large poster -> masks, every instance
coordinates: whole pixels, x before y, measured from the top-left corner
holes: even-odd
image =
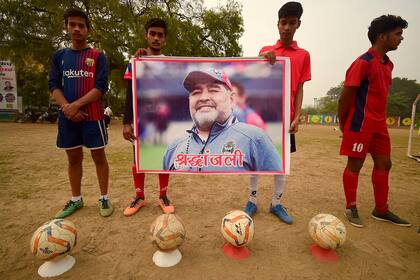
[[[134,125],[136,138],[135,145],[135,157],[137,172],[182,173],[237,173],[288,174],[290,162],[290,136],[288,132],[290,121],[290,62],[288,58],[281,58],[273,65],[260,58],[204,58],[144,57],[132,60]]]
[[[17,98],[16,79],[15,72],[13,64],[9,61],[4,60],[0,60],[0,110],[17,110]]]

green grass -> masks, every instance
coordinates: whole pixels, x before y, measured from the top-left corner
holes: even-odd
[[[167,146],[163,145],[147,145],[143,144],[141,145],[140,154],[140,168],[143,170],[162,170],[163,168],[163,157],[166,150]]]

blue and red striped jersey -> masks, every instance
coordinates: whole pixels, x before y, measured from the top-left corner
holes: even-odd
[[[55,89],[61,89],[67,101],[70,103],[80,98],[85,95],[94,88],[98,89],[104,94],[108,91],[108,76],[109,70],[106,56],[98,50],[90,48],[86,48],[81,50],[75,50],[68,48],[58,50],[54,53],[49,74],[49,89],[51,92]],[[103,119],[103,109],[102,100],[100,99],[81,108],[84,112],[88,114],[87,120],[93,121]]]

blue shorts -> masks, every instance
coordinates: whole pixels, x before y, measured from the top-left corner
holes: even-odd
[[[108,136],[107,131],[104,120],[90,121],[74,122],[68,119],[61,115],[59,118],[58,124],[57,147],[64,149],[72,149],[84,146],[90,149],[98,149],[103,148],[107,145],[108,141]]]

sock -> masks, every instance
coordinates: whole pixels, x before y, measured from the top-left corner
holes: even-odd
[[[282,175],[274,175],[274,190],[272,198],[272,206],[276,206],[276,205],[280,204],[280,199],[283,193],[285,185],[286,180],[286,176]]]
[[[160,193],[160,197],[165,197],[166,195],[169,179],[169,174],[159,174],[159,183]]]
[[[132,167],[132,171],[134,183],[135,192],[137,197],[139,197],[144,200],[144,189],[145,173],[137,173],[135,164],[133,164]]]
[[[102,200],[108,200],[108,195],[106,194],[107,195],[102,195],[100,196],[100,200],[104,199]]]
[[[359,173],[355,173],[346,168],[343,173],[343,182],[344,190],[346,201],[346,208],[349,209],[355,207],[356,207],[357,190]]]
[[[71,199],[71,201],[75,202],[78,201],[82,200],[82,196],[81,195],[79,196],[73,196]]]
[[[249,189],[248,187],[249,193],[249,198],[248,198],[252,203],[257,204],[257,195],[258,187],[259,175],[250,175],[249,182]]]
[[[388,211],[388,207],[387,203],[388,199],[389,183],[388,185],[389,171],[387,170],[381,170],[373,169],[372,172],[372,178],[371,176],[374,191],[374,195],[376,208],[377,211],[382,214],[387,212]]]

